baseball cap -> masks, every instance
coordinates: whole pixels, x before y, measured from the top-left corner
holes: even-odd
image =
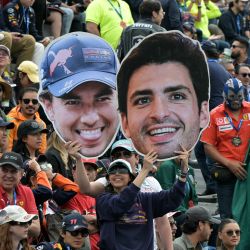
[[[13,129],[15,125],[13,124],[15,123],[5,121],[1,116],[0,118],[0,127],[6,127],[6,129]]]
[[[122,159],[118,159],[114,161],[110,163],[110,165],[108,171],[108,175],[112,169],[118,166],[120,166],[124,167],[128,169],[130,174],[133,174],[132,169],[130,163]]]
[[[40,132],[43,133],[48,133],[48,131],[47,129],[43,127],[43,125],[38,123],[37,121],[33,120],[27,120],[23,122],[19,125],[17,132],[17,136],[19,140],[20,139],[24,136],[28,135],[29,134],[35,134]]]
[[[121,139],[123,140],[119,140],[114,143],[111,148],[111,155],[113,151],[118,148],[122,148],[127,150],[131,152],[135,152],[133,145],[131,141],[127,139]]]
[[[4,208],[5,209],[0,210],[0,225],[7,223],[11,221],[22,222],[27,222],[33,219],[37,219],[39,217],[35,214],[29,214],[21,207],[17,205],[9,205]]]
[[[62,228],[63,230],[72,232],[81,229],[86,229],[87,233],[88,232],[87,225],[87,223],[85,219],[81,214],[77,213],[71,213],[63,218],[62,224]]]
[[[89,164],[95,168],[97,170],[98,169],[98,165],[96,164],[97,160],[96,158],[91,158],[85,159],[86,158],[82,159],[82,162],[85,163]]]
[[[201,47],[204,51],[211,52],[215,54],[218,54],[218,51],[216,47],[216,44],[210,41],[204,41],[201,45]]]
[[[213,218],[207,209],[203,207],[199,206],[195,206],[190,208],[186,211],[187,219],[189,221],[207,221],[214,224],[220,224],[221,221],[215,218]]]
[[[10,100],[9,99],[11,98],[12,94],[12,88],[8,82],[1,77],[0,78],[0,85],[2,86],[4,94],[4,99]]]
[[[48,90],[53,96],[60,97],[68,93],[81,84],[91,81],[95,81],[103,83],[114,89],[116,88],[116,75],[118,70],[119,62],[115,53],[111,46],[103,39],[93,34],[82,32],[74,32],[63,36],[53,41],[47,48],[40,66],[40,74],[42,90]]]
[[[9,48],[4,45],[0,45],[0,50],[2,50],[6,51],[9,57],[10,57],[11,53],[10,55],[10,51]]]
[[[13,152],[8,152],[4,153],[0,159],[0,166],[9,165],[10,165],[17,169],[18,170],[22,169],[23,164],[23,160],[21,155],[17,153]]]
[[[39,75],[38,66],[34,63],[31,61],[24,61],[19,65],[18,70],[24,73],[26,73],[30,81],[32,81],[34,83],[39,83]]]

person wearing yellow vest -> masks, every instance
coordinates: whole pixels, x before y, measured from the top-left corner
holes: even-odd
[[[116,49],[119,43],[122,32],[124,28],[134,23],[131,12],[129,6],[125,1],[119,0],[96,0],[91,2],[86,11],[86,27],[87,31],[93,34],[97,35],[101,37],[105,40],[115,49]]]

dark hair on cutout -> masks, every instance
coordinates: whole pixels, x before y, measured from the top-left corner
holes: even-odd
[[[167,32],[157,33],[143,40],[138,46],[134,48],[122,64],[117,77],[118,100],[120,112],[127,114],[127,95],[129,86],[129,82],[131,77],[135,71],[144,66],[152,64],[162,64],[170,62],[183,64],[187,68],[191,78],[197,98],[199,109],[201,108],[201,103],[204,101],[208,101],[209,97],[209,77],[207,64],[205,56],[200,47],[199,42],[190,39],[183,35],[177,31],[172,32]]]
[[[139,9],[140,18],[150,18],[152,17],[152,13],[154,10],[157,14],[159,12],[162,7],[161,2],[157,0],[145,0],[140,4]]]

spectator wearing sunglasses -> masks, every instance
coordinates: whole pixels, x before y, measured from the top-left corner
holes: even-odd
[[[242,63],[250,64],[250,59],[248,56],[249,43],[247,39],[243,37],[239,37],[233,40],[231,47],[232,54],[231,52],[231,58],[234,60],[233,63],[235,67],[239,64]]]
[[[217,219],[212,217],[207,209],[203,207],[199,206],[196,206],[191,208],[186,211],[184,223],[182,225],[182,233],[181,237],[175,239],[174,244],[174,250],[185,250],[192,249],[199,250],[203,249],[202,247],[202,243],[208,241],[210,236],[213,229],[213,224],[220,224],[220,220]]]
[[[124,160],[130,164],[134,176],[140,171],[139,160],[139,156],[134,149],[133,145],[131,141],[126,139],[123,139],[116,142],[112,145],[111,152],[111,157],[112,161],[117,160]],[[89,182],[86,171],[84,167],[82,167],[77,163],[76,172],[79,167],[78,183],[81,193],[87,194],[91,196],[95,196],[100,194],[104,192],[106,187],[109,183],[105,177],[100,178],[93,182]],[[171,229],[166,215],[163,216],[155,220],[160,237],[161,242],[166,249],[172,249],[172,238]],[[141,187],[141,192],[151,193],[154,192],[160,192],[162,189],[159,183],[155,178],[151,176],[147,176],[144,181]],[[157,245],[156,236],[154,238],[154,249],[157,249]]]
[[[33,249],[29,244],[27,239],[28,237],[28,229],[32,222],[32,219],[36,219],[39,217],[35,214],[28,214],[22,207],[15,205],[9,205],[0,211],[0,235],[1,239],[0,244],[0,249],[11,250],[29,250]]]
[[[62,230],[58,241],[56,242],[50,242],[52,243],[45,242],[38,244],[36,247],[37,250],[49,250],[54,249],[67,250],[80,249],[84,249],[82,248],[84,245],[85,239],[89,234],[88,227],[87,229],[87,224],[83,216],[78,213],[72,213],[72,214],[65,216],[62,222]],[[90,250],[90,248],[83,248],[86,250]]]
[[[221,222],[218,229],[217,248],[215,249],[220,250],[234,250],[239,243],[240,241],[240,235],[241,233],[240,228],[238,224],[235,220],[231,219],[225,219],[221,221]]]
[[[139,174],[135,177],[132,171],[132,168],[128,161],[120,159],[111,162],[108,172],[107,178],[109,183],[106,188],[106,192],[98,196],[96,200],[97,206],[97,210],[100,226],[100,249],[117,249],[121,250],[128,249],[153,249],[153,218],[161,217],[179,206],[184,196],[184,189],[186,178],[183,176],[175,183],[170,191],[152,192],[154,193],[139,192],[142,184],[149,173],[155,169],[153,162],[157,159],[157,155],[154,151],[150,151],[144,158],[143,167]],[[183,163],[187,158],[187,154],[183,153]],[[182,170],[186,173],[187,169],[185,163]]]
[[[239,79],[242,83],[243,84],[245,89],[244,90],[244,96],[245,100],[249,102],[250,100],[250,67],[248,64],[243,63],[241,64],[240,64],[235,67],[235,71],[236,75],[235,77]]]
[[[43,128],[46,128],[46,124],[44,122],[40,117],[39,113],[38,112],[39,104],[37,96],[38,89],[32,87],[28,87],[21,90],[19,97],[19,104],[8,113],[8,118],[15,124],[15,128],[9,133],[8,138],[9,142],[8,149],[10,152],[17,141],[17,131],[19,126],[23,121],[30,120],[34,120],[43,126]],[[42,141],[39,149],[40,153],[45,153],[47,143],[46,140],[46,134],[42,134]]]

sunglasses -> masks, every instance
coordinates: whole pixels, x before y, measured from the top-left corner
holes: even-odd
[[[242,46],[237,45],[233,45],[230,47],[235,48],[242,48]]]
[[[68,232],[72,235],[71,236],[75,237],[79,235],[79,234],[83,237],[87,237],[89,235],[88,231],[84,230],[77,230],[75,231],[70,231]]]
[[[241,73],[240,75],[245,78],[246,77],[248,76],[250,79],[250,73]]]
[[[23,103],[27,105],[28,105],[31,101],[33,105],[37,105],[38,104],[38,100],[36,99],[22,99]]]
[[[132,156],[132,152],[125,150],[123,151],[119,151],[115,152],[112,154],[112,158],[117,159],[119,159],[123,157],[124,158],[130,158]]]
[[[20,222],[14,221],[10,221],[9,224],[13,226],[17,226],[26,227],[31,225],[32,224],[32,220],[31,220],[27,222]]]
[[[228,230],[230,231],[226,231],[227,236],[232,237],[234,234],[235,232],[236,236],[240,236],[241,231],[239,230]]]
[[[129,174],[129,170],[125,168],[121,168],[117,167],[116,168],[112,168],[112,170],[107,173],[111,174]]]

